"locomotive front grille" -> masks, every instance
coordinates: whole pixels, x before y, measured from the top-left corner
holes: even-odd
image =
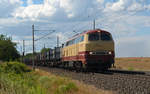
[[[101,51],[99,52],[89,52],[90,55],[110,55],[112,53],[108,51]]]

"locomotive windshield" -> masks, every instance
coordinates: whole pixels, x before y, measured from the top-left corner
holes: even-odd
[[[101,40],[107,40],[105,41],[109,40],[112,40],[111,35],[108,33],[101,32]]]
[[[93,33],[90,33],[88,39],[90,40],[88,41],[93,41],[102,40],[107,41],[112,40],[111,35],[109,33],[101,32],[97,32]]]
[[[99,33],[97,32],[95,33],[90,33],[89,36],[89,41],[95,41],[99,40]]]

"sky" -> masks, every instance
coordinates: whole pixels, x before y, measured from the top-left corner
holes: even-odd
[[[35,24],[35,40],[36,40],[43,36],[47,35],[48,36],[35,42],[35,48],[38,52],[42,47],[52,48],[56,46],[56,37],[59,36],[60,40],[60,45],[66,41],[69,38],[75,34],[75,32],[81,33],[85,30],[93,29],[93,20],[95,19],[96,23],[96,27],[107,31],[111,33],[115,42],[115,49],[116,57],[150,57],[150,41],[149,43],[150,35],[150,0],[0,0],[0,34],[3,34],[12,37],[13,41],[17,43],[17,48],[21,53],[22,44],[22,40],[25,40],[25,45],[26,53],[32,52],[32,25]],[[55,32],[51,31],[55,30]]]

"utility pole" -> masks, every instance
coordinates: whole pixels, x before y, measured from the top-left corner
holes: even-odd
[[[94,18],[93,25],[93,30],[95,30],[95,20]]]
[[[44,44],[44,48],[47,48],[45,46],[45,42]]]
[[[25,54],[25,41],[23,39],[23,50],[22,57],[22,61],[23,63],[23,59]]]
[[[20,49],[21,53],[20,51],[21,57],[21,63],[23,61],[23,57],[22,53],[23,53],[22,45],[20,45]]]
[[[33,48],[32,62],[32,67],[34,71],[35,69],[35,64],[36,66],[35,61],[35,41],[37,41],[43,38],[44,38],[52,33],[53,32],[46,34],[48,35],[45,35],[41,37],[40,38],[35,40],[34,35],[35,31],[51,31],[55,32],[55,30],[35,30],[34,27],[34,23],[32,26],[32,39],[33,45],[32,44]]]
[[[34,46],[34,23],[32,26],[32,35],[33,47],[33,53],[32,62],[33,66],[32,67],[34,71],[35,69],[35,65],[34,56],[35,52],[34,49],[35,51]]]
[[[59,36],[57,36],[57,47],[59,47]]]

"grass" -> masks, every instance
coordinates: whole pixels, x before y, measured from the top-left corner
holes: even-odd
[[[41,70],[37,69],[34,71],[33,71],[23,64],[18,62],[8,62],[10,63],[6,63],[0,64],[0,94],[112,94],[112,92],[100,90],[96,89],[94,86],[90,86],[86,85],[81,82],[73,80],[69,78],[57,76]]]
[[[51,93],[51,94],[113,94],[113,92],[111,91],[106,91],[98,89],[91,85],[87,85],[82,82],[80,82],[77,80],[73,80],[69,78],[57,76],[50,73],[42,70],[36,69],[36,73],[37,71],[42,77],[43,75],[42,79],[47,79],[46,83],[47,81],[47,84],[51,85],[50,84],[54,87],[48,89],[51,91],[56,91]],[[70,92],[71,88],[73,88],[74,91],[72,92]],[[50,77],[49,81],[50,80],[49,82],[47,78],[47,77]],[[67,83],[69,84],[64,85],[63,83]],[[68,93],[66,93],[66,91],[70,91]],[[46,78],[45,76],[46,74]],[[70,83],[68,83],[69,81]],[[57,86],[57,90],[56,88]],[[58,79],[60,80],[57,80]]]
[[[143,57],[138,57],[140,58],[134,57],[136,58],[132,57],[133,58],[130,57],[128,58],[116,58],[115,61],[115,65],[117,69],[133,70],[144,71],[150,71],[150,58],[146,57],[145,58]]]
[[[42,76],[36,71],[32,71],[25,66],[24,64],[16,62],[12,62],[10,63],[5,63],[1,65],[0,66],[0,94],[69,94],[71,92],[78,91],[78,89],[76,85],[69,80],[68,80],[65,78],[58,77],[54,76]]]
[[[128,70],[130,71],[134,71],[134,68],[133,67],[129,67]]]

